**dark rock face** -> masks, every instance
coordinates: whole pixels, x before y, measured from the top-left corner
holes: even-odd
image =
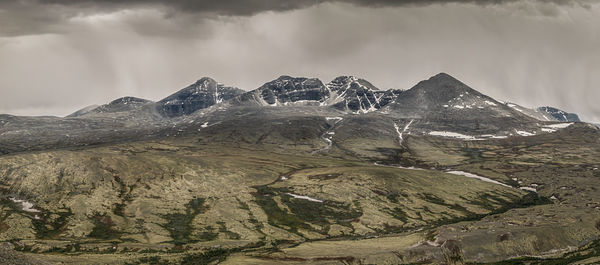
[[[581,121],[576,113],[569,113],[559,109],[553,107],[549,107],[545,106],[547,107],[541,107],[537,109],[540,111],[545,112],[549,114],[557,120],[563,122],[579,122]]]
[[[232,87],[226,87],[212,79],[204,77],[193,84],[181,90],[158,102],[158,106],[157,107],[160,113],[168,117],[175,117],[190,114],[198,110],[210,107],[223,101],[228,100],[244,93],[244,91],[240,89]]]
[[[368,81],[351,76],[341,76],[336,78],[325,86],[319,79],[299,77],[282,76],[277,79],[267,83],[255,90],[248,92],[237,99],[241,102],[253,102],[259,105],[284,106],[289,105],[298,105],[329,106],[339,110],[357,113],[364,113],[375,111],[392,102],[401,91],[399,90],[389,90],[385,91],[379,90]]]
[[[352,76],[341,76],[336,78],[327,85],[330,90],[335,93],[332,100],[334,108],[342,110],[351,111],[357,113],[365,113],[377,110],[393,101],[401,91],[399,90],[393,90],[381,91],[366,80],[357,78]]]
[[[329,95],[329,91],[319,79],[313,78],[298,78],[287,76],[282,76],[277,79],[267,83],[257,89],[257,92],[266,103],[271,105],[302,101],[309,101],[322,102],[327,99]]]

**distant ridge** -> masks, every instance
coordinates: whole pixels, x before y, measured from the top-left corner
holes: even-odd
[[[542,107],[538,108],[538,110],[549,114],[555,118],[557,120],[563,122],[579,122],[581,121],[578,115],[574,113],[569,113],[565,111],[552,107],[544,106],[546,107]]]

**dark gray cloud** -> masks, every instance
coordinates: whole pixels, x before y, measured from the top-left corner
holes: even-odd
[[[33,34],[56,33],[62,33],[70,31],[69,20],[78,16],[109,12],[126,8],[154,8],[164,10],[164,18],[175,18],[181,14],[200,16],[205,19],[217,16],[247,16],[269,11],[279,12],[300,9],[326,3],[343,3],[366,7],[423,6],[437,4],[457,4],[498,5],[519,2],[524,0],[217,0],[114,0],[32,0],[6,1],[0,0],[0,36],[11,36]],[[587,7],[595,0],[531,0],[534,2],[565,6],[570,5],[577,5]],[[554,9],[545,10],[545,15],[555,15]]]
[[[386,7],[414,5],[423,6],[423,5],[457,3],[465,3],[481,5],[500,4],[515,2],[520,0],[221,0],[217,1],[209,0],[83,0],[79,1],[67,0],[40,0],[36,3],[47,4],[56,4],[69,6],[88,7],[105,7],[109,6],[113,7],[158,5],[172,7],[182,11],[215,13],[225,15],[250,15],[266,11],[282,11],[298,9],[328,2],[337,2],[354,4],[359,6],[380,7]],[[591,0],[534,0],[539,2],[552,3],[563,5],[571,5],[575,4],[587,6]]]

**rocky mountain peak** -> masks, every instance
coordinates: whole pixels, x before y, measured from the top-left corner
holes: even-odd
[[[360,90],[360,89],[365,90],[379,90],[379,89],[366,80],[353,76],[338,76],[327,85],[332,91],[343,91],[347,89]]]
[[[407,118],[426,118],[430,119],[454,121],[467,119],[474,122],[469,125],[464,124],[466,129],[472,125],[472,128],[477,128],[477,121],[494,118],[527,121],[532,119],[518,110],[501,103],[473,89],[467,85],[453,77],[445,73],[440,73],[426,80],[420,82],[408,90],[404,91],[394,100],[393,104],[389,104],[389,112],[398,117]],[[499,121],[496,125],[500,126],[507,121]]]
[[[190,114],[200,109],[203,109],[235,97],[244,93],[244,91],[237,88],[224,86],[213,79],[205,76],[194,83],[163,99],[159,103],[158,110],[164,115],[170,117],[185,115]]]
[[[452,105],[463,106],[465,102],[475,102],[479,101],[482,103],[486,100],[497,105],[498,102],[480,93],[453,77],[445,73],[441,73],[422,81],[403,93],[403,97],[405,100],[404,104],[411,104],[419,107],[428,109],[440,107],[447,105]]]
[[[212,88],[214,88],[215,85],[217,85],[217,81],[209,77],[202,77],[194,83],[195,87],[194,88],[201,90],[206,90]]]
[[[450,82],[461,82],[452,76],[444,72],[441,72],[429,78],[429,80],[444,80]]]
[[[329,91],[325,85],[317,78],[293,77],[284,75],[270,82],[266,83],[255,91],[266,104],[271,105],[287,104],[302,101],[322,102],[327,99],[329,95]]]
[[[358,78],[354,76],[339,76],[326,85],[332,93],[331,98],[329,102],[334,108],[355,113],[366,113],[375,111],[386,105],[394,99],[396,95],[393,91],[382,91],[364,79]]]

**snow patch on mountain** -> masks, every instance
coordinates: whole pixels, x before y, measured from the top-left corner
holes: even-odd
[[[551,133],[558,131],[560,129],[564,129],[574,124],[572,123],[556,123],[558,124],[545,125],[540,129],[544,132]]]
[[[555,124],[547,125],[544,127],[556,129],[561,129],[566,128],[574,124],[572,123],[559,123]]]
[[[288,195],[293,197],[293,198],[306,200],[314,202],[323,203],[323,200],[319,200],[319,199],[312,198],[308,196],[299,195],[291,193],[285,193]]]
[[[380,90],[367,81],[353,76],[339,76],[329,83],[326,86],[330,94],[329,98],[320,105],[324,105],[332,106],[337,109],[355,114],[364,114],[373,112],[380,109],[389,103],[395,98],[396,94],[391,90],[384,91]]]
[[[516,105],[517,104],[507,103],[507,107],[508,106],[522,113],[525,113],[524,110],[523,110]]]
[[[402,131],[400,131],[400,128],[396,122],[394,122],[394,127],[398,135],[399,141],[399,145],[402,145],[403,143],[403,134],[407,132],[410,126],[414,121],[414,119],[411,119],[404,127]]]
[[[499,139],[505,139],[509,137],[505,135],[495,135],[489,134],[485,134],[480,136],[482,138]]]
[[[516,130],[516,133],[521,136],[532,136],[536,135],[535,132],[531,132]]]
[[[453,132],[445,131],[432,131],[428,133],[430,134],[429,135],[446,137],[453,138],[455,138],[467,140],[477,140],[477,138],[472,136],[462,134]]]
[[[486,182],[496,184],[503,186],[512,188],[512,187],[508,185],[495,180],[494,180],[484,177],[472,173],[461,171],[446,171],[445,173],[464,176],[470,178],[478,179],[483,181]]]
[[[536,192],[537,192],[537,189],[533,187],[519,187],[519,189],[527,191]]]
[[[340,117],[326,117],[327,122],[328,121],[331,120],[339,120],[335,122],[337,123],[339,121],[340,121],[344,118]]]
[[[13,197],[9,197],[9,199],[15,203],[20,204],[23,211],[29,212],[32,213],[38,213],[41,211],[34,208],[34,204],[25,200],[17,199]]]

